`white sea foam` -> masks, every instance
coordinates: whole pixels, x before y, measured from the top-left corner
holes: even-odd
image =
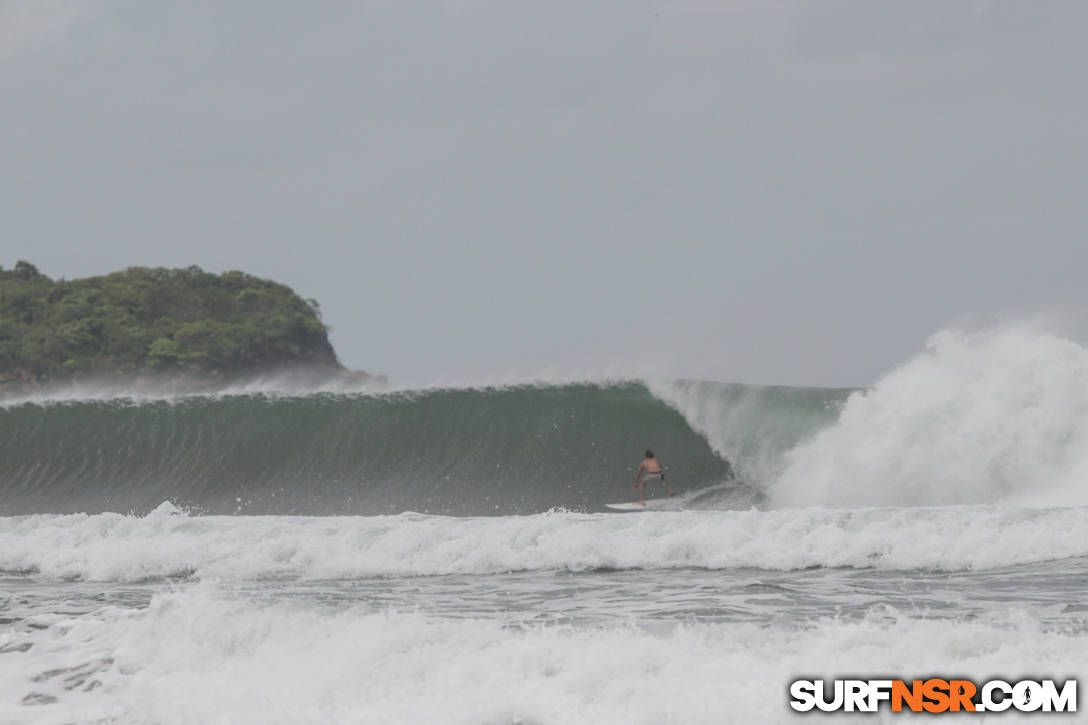
[[[927,569],[957,571],[998,567],[1088,555],[1088,508],[1044,509],[957,506],[933,508],[879,508],[842,511],[823,509],[755,511],[700,511],[602,515],[559,513],[525,516],[462,518],[413,514],[373,517],[200,517],[160,511],[144,518],[111,514],[0,518],[0,571],[36,571],[47,577],[111,581],[134,581],[166,576],[249,578],[268,576],[331,578],[473,574],[536,570],[644,569],[697,567],[715,569],[742,567],[789,570],[811,567],[873,567],[892,570]]]
[[[959,675],[982,681],[991,677],[1072,676],[1083,669],[1088,633],[1048,630],[1023,613],[1009,612],[1000,618],[969,621],[915,619],[887,609],[852,622],[829,619],[764,626],[753,624],[693,624],[620,622],[605,627],[509,627],[495,620],[438,618],[412,612],[377,611],[362,606],[330,607],[310,602],[261,602],[201,585],[157,596],[143,610],[108,607],[80,617],[51,616],[36,629],[0,632],[0,645],[10,649],[0,656],[0,722],[237,723],[439,723],[632,724],[752,722],[775,723],[794,719],[787,705],[787,683],[798,677]],[[865,722],[896,722],[899,715],[884,711]],[[1020,722],[1016,715],[1006,715],[1001,722]]]
[[[879,380],[872,389],[852,395],[836,423],[787,454],[785,472],[768,486],[774,503],[783,506],[822,504],[843,507],[874,505],[921,505],[1010,502],[1028,505],[1088,505],[1088,350],[1069,340],[1022,326],[975,333],[945,331],[933,337],[924,352]]]

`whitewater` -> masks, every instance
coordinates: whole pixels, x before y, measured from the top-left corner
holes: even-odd
[[[946,330],[866,390],[772,387],[667,379],[579,380],[383,391],[301,391],[258,385],[214,395],[160,395],[77,389],[2,403],[0,412],[0,723],[731,723],[792,721],[787,684],[796,678],[961,676],[975,680],[1079,677],[1088,663],[1088,351],[1071,339],[1028,326],[970,332]],[[603,504],[631,499],[634,471],[645,447],[654,447],[679,495],[673,510],[610,514]],[[911,717],[885,712],[860,718],[879,723]]]

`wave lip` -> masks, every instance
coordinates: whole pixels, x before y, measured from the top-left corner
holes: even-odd
[[[881,508],[840,511],[828,509],[679,512],[622,515],[558,513],[513,517],[454,517],[413,514],[372,517],[195,517],[162,513],[140,518],[115,514],[0,518],[0,571],[36,571],[43,577],[114,581],[138,581],[159,577],[250,579],[270,576],[331,579],[501,573],[514,571],[622,569],[741,568],[784,570],[825,567],[960,571],[1006,567],[1088,555],[1088,508],[1040,509],[959,506],[932,508]]]

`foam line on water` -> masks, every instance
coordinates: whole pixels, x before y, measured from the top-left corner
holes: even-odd
[[[47,577],[115,581],[181,576],[243,578],[286,575],[308,578],[355,578],[497,573],[501,571],[749,567],[783,571],[814,567],[873,567],[891,570],[926,569],[956,571],[991,568],[1088,555],[1088,508],[1040,509],[959,506],[926,508],[879,508],[843,511],[829,509],[659,512],[595,515],[560,513],[514,517],[449,517],[412,514],[372,517],[193,517],[160,512],[143,518],[113,514],[0,518],[0,571],[36,571]]]

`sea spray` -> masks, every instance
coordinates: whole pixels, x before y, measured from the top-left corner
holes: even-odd
[[[971,333],[945,331],[931,338],[925,351],[883,377],[869,390],[852,394],[835,423],[785,454],[785,471],[767,486],[776,506],[829,505],[842,508],[876,505],[925,505],[1005,502],[1032,505],[1083,505],[1088,503],[1088,487],[1084,483],[1088,468],[1088,349],[1061,337],[1021,326]]]

